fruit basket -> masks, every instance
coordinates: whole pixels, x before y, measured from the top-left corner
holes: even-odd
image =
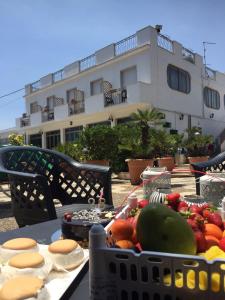
[[[89,239],[90,243],[90,257],[89,261],[90,275],[90,299],[95,300],[109,300],[113,299],[124,300],[202,300],[221,300],[225,298],[225,259],[221,259],[207,260],[203,257],[196,255],[176,254],[163,252],[143,251],[136,253],[135,251],[127,249],[109,248],[106,243],[106,232],[101,225],[97,224],[91,228]],[[121,218],[126,219],[132,207],[128,205],[123,208],[122,212],[118,214],[116,219]],[[150,229],[155,231],[155,228]]]

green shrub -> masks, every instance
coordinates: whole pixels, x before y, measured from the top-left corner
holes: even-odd
[[[85,159],[92,160],[110,160],[111,162],[117,157],[118,153],[118,137],[114,129],[108,126],[104,125],[97,125],[97,126],[85,128],[81,133],[79,142],[82,149],[85,149],[84,156]]]
[[[67,143],[63,144],[59,144],[55,149],[55,150],[60,152],[72,158],[77,161],[81,161],[82,155],[82,151],[81,147],[79,143]]]

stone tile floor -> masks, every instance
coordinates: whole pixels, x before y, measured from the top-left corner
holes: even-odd
[[[12,216],[11,207],[11,203],[9,195],[9,188],[7,184],[0,184],[0,231],[5,231],[13,229],[18,228],[17,224],[14,217]],[[188,166],[184,166],[184,167],[176,169],[172,176],[171,181],[172,190],[181,193],[182,195],[191,194],[195,194],[195,179],[188,170]],[[115,208],[126,203],[126,197],[130,192],[135,191],[140,198],[142,197],[143,191],[142,187],[134,186],[131,185],[129,180],[123,180],[119,179],[114,175],[112,181],[112,187],[113,201]]]

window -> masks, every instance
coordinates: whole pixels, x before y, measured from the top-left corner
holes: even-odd
[[[81,113],[84,112],[84,92],[79,90],[75,88],[68,91],[67,92],[67,101],[69,105],[69,107],[70,115],[75,114]]]
[[[42,147],[42,135],[40,134],[32,134],[34,135],[30,135],[30,144],[34,145],[32,146]]]
[[[91,96],[99,94],[101,94],[103,90],[103,80],[101,79],[97,79],[99,80],[92,81],[90,84],[91,92]]]
[[[132,121],[131,117],[123,117],[125,118],[121,118],[117,119],[117,124],[124,124],[128,123]]]
[[[38,112],[38,109],[39,107],[36,101],[32,103],[30,103],[30,112],[31,114],[34,113]]]
[[[130,85],[138,83],[137,82],[137,70],[136,66],[132,67],[131,67],[125,70],[121,71],[121,87],[122,89],[125,88]]]
[[[54,130],[56,131],[51,131],[46,133],[46,147],[49,149],[55,148],[59,143],[60,145],[60,130]]]
[[[55,98],[55,96],[51,96],[47,98],[47,103],[48,109],[49,111],[53,111],[55,106],[55,101],[56,103]]]
[[[205,87],[204,90],[204,101],[206,106],[210,108],[217,109],[221,108],[220,107],[220,96],[218,92],[218,91],[212,89],[207,87]]]
[[[78,140],[79,137],[81,132],[82,132],[83,128],[82,126],[77,126],[79,127],[66,128],[65,131],[65,141],[68,142],[72,142]]]
[[[190,84],[191,86],[190,80],[191,82],[189,73],[179,68],[172,65],[168,65],[167,70],[167,80],[168,84],[171,89],[179,91],[187,94],[190,93]]]

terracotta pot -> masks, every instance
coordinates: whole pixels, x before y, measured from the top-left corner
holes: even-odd
[[[109,161],[107,160],[86,160],[86,163],[91,164],[99,165],[104,166],[109,166]]]
[[[158,163],[159,167],[166,167],[167,169],[167,171],[172,171],[175,166],[174,157],[163,157],[158,159]]]
[[[196,157],[188,157],[189,162],[191,171],[193,169],[191,165],[193,163],[203,162],[208,160],[209,158],[209,156],[200,156]]]
[[[129,164],[128,165],[130,176],[130,180],[132,185],[136,185],[141,183],[140,175],[146,168],[148,166],[152,167],[153,165],[153,160],[149,159],[128,159],[125,161]]]
[[[209,156],[200,156],[196,157],[188,157],[189,161],[190,164],[195,163],[207,161],[209,158]]]

